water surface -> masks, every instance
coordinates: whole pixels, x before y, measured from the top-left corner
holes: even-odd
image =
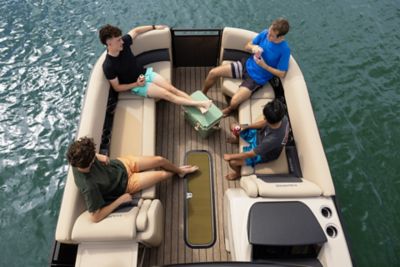
[[[400,50],[400,2],[391,0],[319,1],[249,1],[136,1],[68,1],[0,0],[0,240],[0,266],[47,266],[65,181],[67,168],[65,152],[77,129],[81,106],[90,71],[103,49],[97,38],[97,28],[106,23],[119,25],[125,32],[138,25],[159,23],[182,28],[218,28],[226,26],[245,28],[256,31],[266,28],[275,17],[284,16],[290,20],[292,28],[287,38],[306,79],[316,117],[336,188],[337,195],[351,240],[354,257],[358,266],[400,266],[400,216],[397,211],[400,204],[399,152]]]

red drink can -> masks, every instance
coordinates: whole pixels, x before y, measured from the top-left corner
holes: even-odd
[[[232,131],[233,135],[238,136],[239,136],[239,134],[241,130],[241,129],[240,125],[237,125],[233,127]]]

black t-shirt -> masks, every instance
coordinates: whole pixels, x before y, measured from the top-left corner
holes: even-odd
[[[284,116],[280,127],[276,129],[273,129],[267,126],[258,131],[257,142],[257,147],[254,148],[254,152],[262,157],[262,162],[268,162],[274,160],[278,158],[281,152],[284,145],[286,145],[289,133],[289,128],[288,117]]]
[[[146,70],[143,66],[139,65],[136,58],[133,54],[130,48],[132,41],[131,35],[127,34],[122,37],[123,43],[123,49],[116,58],[108,54],[106,56],[105,60],[102,65],[104,74],[108,80],[112,80],[118,77],[119,84],[127,84],[131,83],[136,82],[140,74],[145,74]]]

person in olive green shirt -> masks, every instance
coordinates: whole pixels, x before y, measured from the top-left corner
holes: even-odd
[[[82,137],[71,144],[68,149],[67,158],[73,169],[75,184],[83,195],[88,210],[91,215],[92,222],[99,222],[122,204],[131,201],[134,193],[152,186],[161,181],[169,178],[176,174],[182,178],[187,174],[197,171],[199,167],[189,165],[178,167],[166,159],[160,156],[126,156],[111,160],[107,156],[95,153],[95,144],[92,138]],[[161,168],[164,170],[148,171],[155,168]]]

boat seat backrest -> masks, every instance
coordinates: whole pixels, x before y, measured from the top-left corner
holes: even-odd
[[[169,56],[169,60],[172,61],[172,54],[171,48],[172,44],[171,39],[171,33],[169,28],[165,28],[167,29],[149,31],[145,33],[137,35],[135,39],[133,40],[131,48],[134,55],[139,56],[144,53],[158,50],[167,49]],[[162,60],[156,60],[159,61],[164,61]]]
[[[245,45],[255,37],[257,33],[250,31],[242,29],[227,27],[225,27],[222,34],[221,46],[220,57],[220,62],[227,60],[240,60],[242,57],[250,55],[245,50]]]
[[[138,63],[146,67],[153,67],[153,70],[162,76],[168,81],[172,82],[172,46],[171,33],[169,28],[150,31],[139,35],[134,39],[132,44],[131,49],[134,55],[137,56]]]
[[[291,55],[289,65],[289,69],[286,75],[282,80],[287,107],[291,122],[291,127],[297,150],[303,178],[319,186],[324,196],[331,196],[335,194],[334,187],[326,156],[323,148],[314,114],[305,81],[301,71],[297,63]]]
[[[87,89],[82,111],[81,119],[77,135],[77,138],[88,136],[93,138],[96,145],[96,151],[99,151],[99,147],[101,142],[101,138],[106,111],[109,89],[109,84],[104,75],[102,69],[102,64],[106,55],[105,51],[98,60],[93,68],[92,73]],[[79,216],[86,208],[84,200],[81,194],[75,184],[71,167],[68,172],[57,225],[56,234],[56,240],[66,243],[73,243],[71,236],[73,226],[76,220]]]

